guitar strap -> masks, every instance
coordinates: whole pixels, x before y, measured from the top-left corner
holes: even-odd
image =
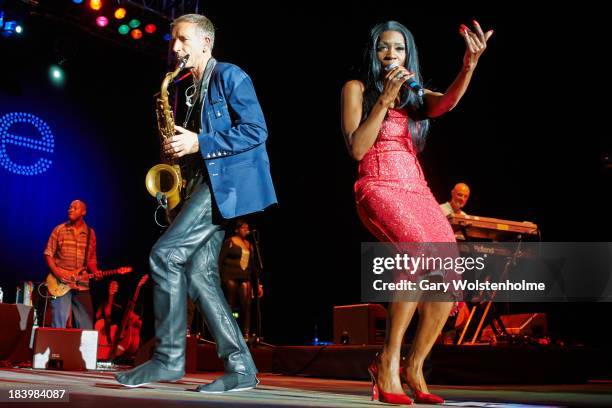
[[[87,266],[87,263],[89,251],[90,241],[91,230],[89,226],[87,226],[87,233],[86,244],[84,261],[83,265],[86,269]]]
[[[83,266],[85,269],[85,273],[87,273],[87,267],[90,245],[91,229],[88,225],[87,228],[87,232],[86,245],[84,257]],[[79,283],[79,286],[89,289],[89,281],[87,280],[85,284],[85,282]]]

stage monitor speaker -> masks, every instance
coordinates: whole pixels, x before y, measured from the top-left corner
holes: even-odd
[[[98,332],[94,330],[71,329],[49,328],[37,328],[35,332],[34,341],[34,348],[33,369],[83,370],[91,370],[96,369],[98,339]]]
[[[30,342],[34,315],[32,306],[28,306],[21,304],[14,304],[0,303],[0,320],[1,324],[0,337],[0,360],[7,361],[13,363],[23,363],[31,361],[32,353],[30,347]]]
[[[386,324],[386,309],[382,306],[378,304],[358,304],[354,305],[335,306],[333,314],[333,324],[334,344],[340,344],[361,345],[366,344],[375,345],[384,343]]]
[[[546,313],[524,313],[522,314],[502,315],[501,320],[505,327],[508,334],[512,336],[526,336],[536,338],[541,338],[548,335]],[[481,340],[488,341],[495,338],[494,332],[489,324],[483,331],[481,338]],[[498,323],[490,323],[494,325]]]

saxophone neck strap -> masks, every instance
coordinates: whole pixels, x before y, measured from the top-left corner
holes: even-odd
[[[208,61],[203,74],[196,96],[196,97],[200,107],[203,102],[204,96],[206,95],[212,73],[217,62],[212,56]],[[186,128],[190,118],[193,112],[196,103],[192,104],[189,104],[189,108],[185,117],[183,125]]]

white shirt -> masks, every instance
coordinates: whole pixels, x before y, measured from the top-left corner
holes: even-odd
[[[447,218],[449,218],[455,213],[449,201],[439,205],[442,211]],[[460,214],[465,216],[467,215],[464,211],[460,210]]]

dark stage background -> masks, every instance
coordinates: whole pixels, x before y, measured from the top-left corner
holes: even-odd
[[[355,76],[369,29],[380,21],[395,19],[407,25],[416,37],[426,87],[443,91],[455,77],[465,49],[457,28],[476,16],[484,27],[496,29],[467,93],[457,108],[433,123],[426,151],[420,156],[430,187],[439,201],[446,201],[454,183],[465,180],[473,189],[466,211],[470,214],[536,222],[541,228],[544,241],[610,241],[609,209],[610,171],[604,168],[601,155],[610,148],[609,136],[597,127],[598,105],[583,91],[597,87],[597,54],[586,52],[585,43],[598,37],[574,25],[582,16],[529,15],[510,9],[493,13],[479,10],[439,13],[397,5],[385,8],[348,8],[333,12],[311,3],[288,6],[243,5],[239,14],[230,6],[205,5],[204,12],[218,28],[214,54],[217,59],[238,64],[251,75],[266,116],[270,135],[268,147],[280,205],[253,217],[251,223],[260,230],[264,264],[263,328],[266,341],[279,344],[302,344],[313,340],[316,325],[319,339],[331,340],[333,305],[359,303],[359,243],[372,240],[355,215],[352,191],[356,165],[348,156],[340,130],[340,92],[344,81]],[[32,14],[25,18],[25,32],[20,38],[1,38],[0,117],[10,112],[29,112],[48,123],[55,141],[53,154],[11,146],[7,154],[24,165],[44,157],[52,162],[46,173],[22,176],[0,167],[0,209],[4,219],[0,241],[0,281],[6,301],[14,301],[14,287],[22,280],[41,281],[46,274],[42,253],[51,229],[65,219],[69,201],[78,197],[89,203],[87,222],[97,231],[99,265],[105,269],[130,263],[137,273],[120,278],[122,300],[130,296],[139,274],[146,273],[148,252],[160,233],[153,221],[154,204],[143,183],[147,170],[159,160],[152,99],[166,70],[165,53],[122,46],[63,23],[61,19]],[[603,344],[601,321],[612,311],[609,304],[514,305],[508,311],[532,310],[549,312],[552,334],[571,343]],[[60,57],[65,57],[66,84],[62,89],[49,84],[47,68]],[[151,308],[145,309],[145,332],[152,335]],[[96,301],[105,295],[107,283],[97,283],[94,292]],[[142,293],[143,304],[151,305],[148,285]]]

